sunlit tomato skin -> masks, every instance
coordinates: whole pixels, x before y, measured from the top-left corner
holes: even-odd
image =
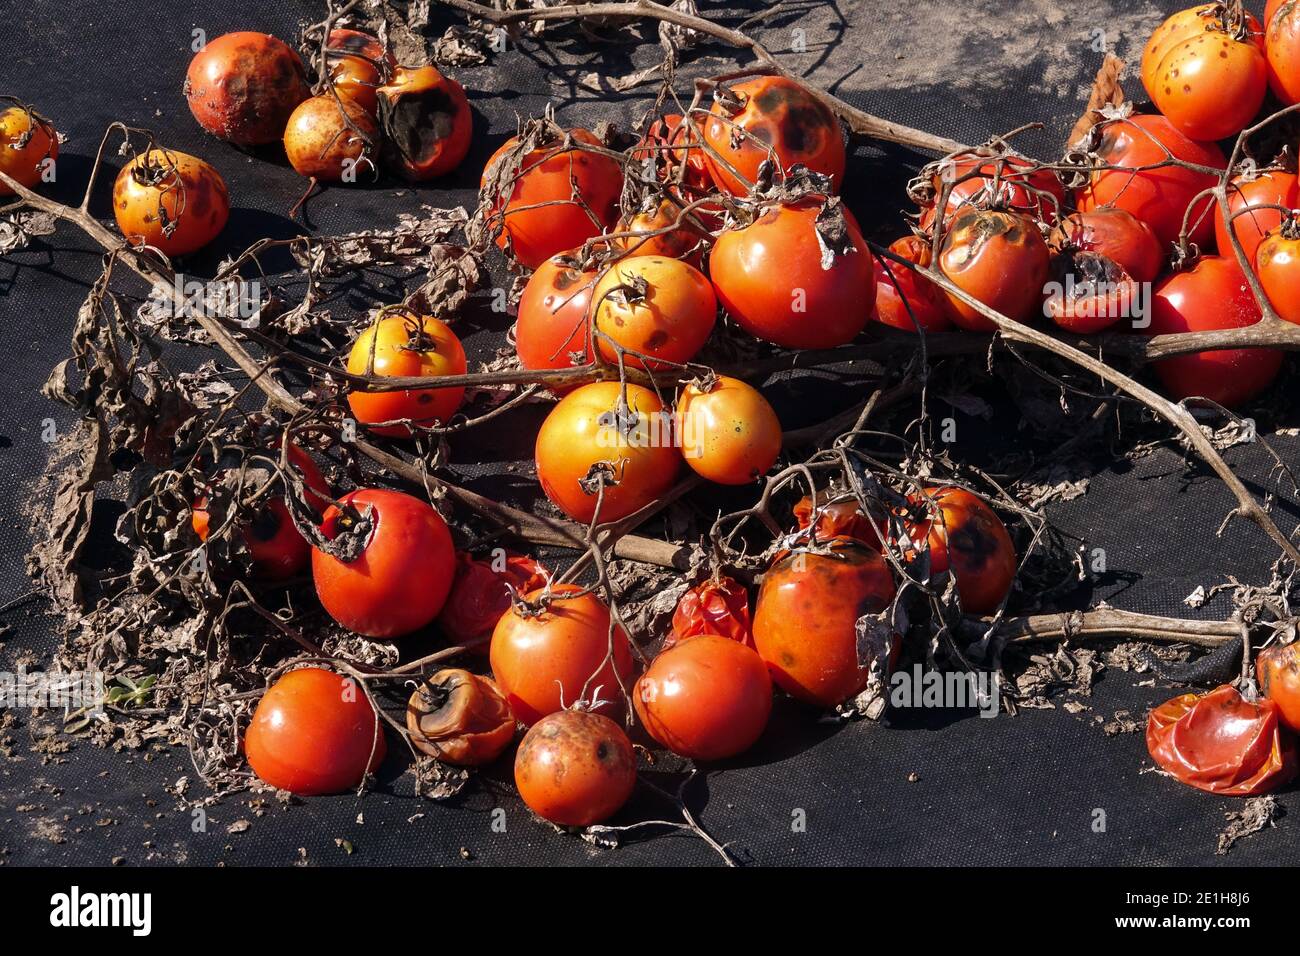
[[[743,381],[727,376],[714,376],[702,381],[689,383],[683,389],[677,404],[677,433],[684,458],[691,469],[708,480],[725,485],[749,484],[766,474],[775,462],[782,447],[781,424],[774,410],[761,393]]]
[[[282,138],[289,115],[310,93],[301,59],[289,46],[273,36],[254,32],[228,33],[211,41],[190,61],[184,88],[191,112],[202,127],[214,135],[237,145],[247,147],[272,143]]]
[[[437,625],[452,645],[484,650],[500,617],[510,608],[511,589],[518,593],[527,593],[542,587],[549,577],[544,568],[533,559],[522,555],[503,553],[481,561],[464,552],[458,552],[456,573],[450,594],[437,619]]]
[[[1290,0],[1272,0],[1266,13],[1265,47],[1269,85],[1276,96],[1283,104],[1291,105],[1300,102],[1300,5]]]
[[[673,752],[690,759],[708,761],[727,759],[749,749],[759,738],[767,724],[772,704],[772,683],[765,662],[754,650],[734,640],[703,634],[659,654],[638,681],[632,696],[636,713],[650,736]]]
[[[994,511],[976,495],[958,487],[931,487],[913,499],[917,520],[909,523],[906,530],[909,542],[927,541],[932,578],[949,571],[955,578],[963,610],[968,613],[989,614],[995,612],[1010,591],[1017,569],[1016,551],[1006,527]],[[933,499],[942,519],[929,517],[925,502],[927,497]],[[904,548],[905,557],[910,557],[909,548]]]
[[[822,708],[832,708],[858,695],[869,683],[874,656],[866,655],[860,662],[856,624],[859,618],[886,610],[895,596],[895,585],[882,555],[849,539],[833,539],[833,551],[830,555],[798,551],[779,556],[764,575],[758,594],[753,629],[755,647],[767,665],[774,683],[797,699]]]
[[[1143,332],[1154,335],[1245,327],[1259,322],[1262,314],[1237,263],[1221,256],[1203,257],[1192,270],[1171,275],[1157,286],[1152,296],[1150,324]],[[1268,388],[1282,366],[1283,353],[1267,349],[1230,349],[1179,355],[1152,363],[1166,393],[1177,401],[1198,395],[1230,408],[1239,407]]]
[[[562,711],[548,716],[532,727],[524,737],[516,754],[515,781],[523,801],[539,817],[559,826],[584,827],[603,822],[617,813],[630,797],[636,782],[635,754],[626,733],[613,721],[599,714],[576,711]]]
[[[947,205],[947,218],[969,207],[984,208],[994,207],[1022,214],[1049,223],[1057,217],[1065,201],[1064,186],[1052,170],[1039,168],[1033,161],[1012,152],[989,156],[986,150],[960,153],[936,164],[930,181],[935,204],[939,201],[946,183],[951,183]],[[920,224],[924,232],[933,224],[935,207],[925,208]]]
[[[823,198],[812,196],[771,205],[750,225],[729,230],[718,236],[708,264],[720,303],[741,328],[759,338],[787,348],[829,348],[845,344],[858,335],[871,319],[873,306],[874,268],[869,250],[850,211],[843,209],[850,251],[835,255],[829,269],[823,269],[816,225]]]
[[[28,188],[34,188],[41,180],[45,160],[57,160],[58,148],[57,134],[52,125],[21,107],[15,105],[0,111],[0,170]],[[14,190],[0,181],[0,196],[14,196]]]
[[[455,554],[447,524],[430,504],[405,494],[385,489],[361,489],[340,499],[345,510],[332,506],[326,511],[321,529],[325,538],[332,541],[355,524],[357,514],[371,527],[357,558],[346,561],[313,547],[312,568],[317,595],[326,611],[341,625],[361,635],[379,639],[392,639],[423,628],[439,614],[447,598],[454,576]]]
[[[1026,323],[1037,313],[1043,299],[1050,268],[1050,253],[1038,226],[1028,217],[1013,213],[968,208],[954,217],[945,234],[938,263],[939,270],[967,294],[1013,320]],[[994,331],[998,326],[969,305],[948,292],[952,322],[969,331]]]
[[[614,159],[583,149],[563,149],[559,142],[535,149],[521,158],[511,187],[507,179],[505,207],[494,201],[492,215],[501,219],[503,229],[496,242],[504,250],[508,243],[521,263],[534,269],[549,257],[574,248],[611,227],[618,219],[617,204],[622,186],[622,169]],[[486,165],[481,186],[486,187],[495,168],[515,145],[518,138],[510,138],[495,152]],[[574,142],[595,147],[601,143],[590,131],[581,128],[569,131]]]
[[[399,314],[381,318],[358,337],[349,354],[347,370],[356,375],[372,374],[381,377],[434,376],[464,375],[467,368],[466,356],[458,337],[446,324],[431,316],[418,317]],[[443,388],[413,389],[395,391],[369,392],[354,389],[348,393],[348,402],[353,414],[374,433],[394,437],[409,437],[413,432],[408,424],[378,424],[408,420],[416,427],[430,427],[448,422],[460,406],[464,395],[463,385]]]
[[[674,611],[670,632],[665,638],[660,651],[665,651],[679,643],[701,635],[711,635],[739,642],[753,648],[752,622],[750,614],[748,592],[742,583],[724,575],[710,578],[683,592]]]
[[[694,357],[706,342],[716,321],[717,301],[712,284],[698,269],[678,259],[647,255],[627,257],[614,262],[600,279],[592,294],[594,327],[610,340],[601,337],[596,345],[606,361],[617,362],[618,354],[613,343],[628,351],[623,360],[632,367],[656,370],[668,367],[665,363],[684,364]]]
[[[347,96],[373,114],[377,108],[377,89],[383,81],[386,70],[391,72],[394,64],[391,55],[386,53],[377,37],[356,30],[337,28],[329,32],[327,62],[332,83],[340,95]]]
[[[290,115],[284,133],[284,147],[288,160],[299,175],[325,182],[356,182],[373,173],[372,156],[379,139],[378,127],[372,114],[361,104],[347,97],[336,98],[329,94],[322,94],[303,101]]]
[[[339,793],[358,787],[367,772],[375,770],[385,758],[386,746],[381,723],[365,693],[355,680],[321,668],[311,667],[287,672],[266,691],[256,709],[244,739],[245,755],[260,780],[278,789],[305,796]]]
[[[1267,235],[1261,242],[1256,253],[1256,269],[1262,286],[1270,303],[1281,318],[1294,323],[1300,323],[1300,238],[1294,227],[1279,227]]]
[[[875,318],[885,325],[911,332],[921,331],[927,333],[944,331],[951,327],[950,308],[946,294],[930,281],[901,265],[883,259],[878,261],[875,273]],[[932,260],[931,244],[917,236],[905,236],[890,244],[889,250],[899,256],[924,267],[929,267]]]
[[[1146,734],[1148,750],[1153,760],[1179,781],[1210,793],[1233,796],[1253,796],[1271,792],[1294,778],[1297,766],[1293,742],[1279,728],[1278,710],[1273,700],[1246,701],[1233,685],[1223,685],[1204,695],[1188,693],[1172,699],[1150,711]]]
[[[1259,246],[1265,235],[1280,225],[1285,215],[1283,211],[1273,208],[1254,208],[1260,206],[1281,206],[1288,210],[1295,208],[1300,201],[1296,175],[1282,170],[1269,170],[1250,178],[1239,176],[1229,182],[1228,197],[1233,229],[1242,245],[1247,263],[1254,264]],[[1215,211],[1216,246],[1220,255],[1226,258],[1234,258],[1235,254],[1224,219],[1216,204]]]
[[[1135,168],[1156,166],[1170,157],[1222,171],[1227,161],[1216,144],[1191,140],[1181,133],[1164,116],[1140,114],[1103,123],[1096,153],[1101,163],[1123,169],[1094,169],[1089,182],[1076,193],[1076,205],[1081,212],[1090,212],[1111,205],[1125,210],[1147,224],[1166,247],[1179,239],[1185,212],[1195,196],[1215,184],[1217,176],[1176,166],[1165,166],[1134,172]],[[1212,197],[1201,200],[1188,219],[1190,241],[1207,250],[1213,233]]]
[[[611,381],[588,384],[568,393],[547,416],[538,434],[535,451],[538,479],[547,498],[572,519],[586,523],[594,518],[599,500],[601,523],[620,520],[660,497],[671,487],[681,464],[681,453],[675,446],[672,418],[653,391],[630,383],[626,386],[627,408],[622,407],[620,383]],[[605,475],[603,500],[596,495],[599,474]]]
[[[631,217],[623,216],[616,228],[617,233],[640,233],[615,240],[614,245],[634,256],[655,256],[679,259],[699,269],[704,252],[711,240],[704,228],[704,217],[696,212],[686,213],[680,205],[668,198],[661,198]]]
[[[1276,706],[1279,720],[1292,732],[1300,732],[1300,643],[1293,642],[1289,644],[1275,644],[1259,652],[1255,663],[1257,679],[1262,693]]]
[[[443,763],[457,766],[482,766],[495,760],[514,739],[516,722],[504,696],[492,680],[461,669],[447,668],[436,672],[414,690],[408,702],[405,720],[413,747]]]
[[[588,342],[588,318],[594,289],[599,277],[598,270],[581,270],[572,259],[562,254],[553,257],[540,264],[529,279],[520,298],[515,331],[516,350],[522,366],[529,370],[574,368],[574,355],[578,356],[578,365],[591,362],[593,353]]]
[[[380,119],[385,135],[384,159],[389,168],[410,181],[427,181],[454,171],[466,156],[472,142],[473,120],[468,100],[461,84],[443,74],[432,65],[416,68],[398,68],[391,82],[378,89]]]
[[[576,584],[553,585],[549,602],[537,608],[513,607],[497,621],[490,647],[490,668],[518,721],[529,726],[584,699],[593,712],[617,716],[623,712],[626,692],[631,689],[632,657],[629,639],[621,627],[611,625],[610,610],[596,594],[582,594]],[[543,591],[535,591],[523,596],[524,601],[536,604]]]
[[[129,243],[153,246],[169,257],[188,255],[204,247],[220,233],[228,220],[230,203],[226,184],[214,167],[199,158],[173,150],[150,149],[136,157],[119,172],[113,187],[113,208],[119,228]]]
[[[864,513],[857,500],[851,497],[839,499],[827,498],[824,492],[819,494],[819,501],[815,535],[823,542],[836,537],[846,537],[854,539],[876,550],[880,549],[888,529],[887,519],[881,514],[874,520]],[[813,499],[809,496],[804,496],[794,506],[793,513],[799,530],[808,528],[813,520]]]
[[[1103,207],[1084,212],[1073,212],[1061,219],[1054,228],[1049,239],[1049,245],[1054,253],[1078,251],[1105,256],[1118,265],[1136,282],[1153,282],[1164,268],[1166,256],[1163,246],[1150,227],[1123,208]]]
[[[704,157],[717,188],[737,196],[745,195],[757,180],[760,165],[770,158],[778,168],[774,171],[778,182],[797,164],[832,178],[832,189],[837,191],[845,173],[846,153],[839,122],[831,111],[804,87],[781,76],[761,76],[731,84],[717,92],[710,115],[699,122],[704,140],[731,168],[724,165],[706,151]]]

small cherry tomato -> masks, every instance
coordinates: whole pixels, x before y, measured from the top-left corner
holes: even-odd
[[[848,494],[835,495],[824,491],[818,493],[817,519],[815,532],[818,538],[825,541],[835,537],[849,537],[879,551],[888,529],[887,519],[882,515],[874,520],[864,512],[857,499]],[[811,497],[805,496],[794,505],[793,513],[799,529],[808,529],[813,517],[813,502]]]
[[[1256,252],[1256,271],[1270,304],[1281,318],[1294,323],[1300,323],[1300,222],[1289,218],[1283,224],[1270,232],[1261,242]]]
[[[477,560],[467,553],[458,551],[456,573],[448,599],[437,619],[437,625],[452,644],[478,649],[474,645],[485,645],[500,618],[510,607],[511,589],[518,593],[527,593],[544,586],[549,577],[545,569],[531,558],[521,555],[504,553],[487,560]]]
[[[327,41],[327,63],[331,80],[339,94],[347,96],[373,114],[377,108],[377,89],[381,84],[386,73],[391,72],[395,64],[391,55],[386,52],[377,37],[356,30],[336,28],[329,33]]]
[[[1150,711],[1146,733],[1147,748],[1155,763],[1183,783],[1218,795],[1253,796],[1270,792],[1294,778],[1297,766],[1293,742],[1280,729],[1276,704],[1267,698],[1254,702],[1244,699],[1234,686],[1223,685],[1204,695],[1189,693],[1172,699]]]
[[[1300,641],[1287,644],[1275,644],[1259,652],[1256,659],[1256,675],[1262,693],[1275,704],[1279,720],[1292,731],[1300,732]]]
[[[494,630],[490,650],[491,669],[517,720],[529,726],[582,700],[592,712],[622,714],[626,692],[631,687],[632,657],[629,640],[623,629],[612,623],[609,609],[599,597],[571,584],[553,585],[548,596],[543,588],[523,596],[523,606],[515,605],[500,618]]]
[[[392,80],[378,89],[380,119],[385,135],[384,158],[389,168],[410,181],[425,181],[453,172],[465,157],[471,144],[473,125],[471,110],[462,85],[431,66],[417,68],[398,68]]]
[[[327,93],[304,100],[291,114],[284,132],[284,148],[290,164],[302,176],[325,182],[356,182],[364,171],[373,173],[373,148],[379,141],[378,127],[374,118],[363,105],[345,96],[336,97]]]
[[[351,374],[391,377],[464,375],[467,368],[465,353],[459,339],[447,325],[434,317],[397,314],[381,318],[360,335],[351,348],[346,368]],[[459,408],[464,394],[464,386],[368,392],[354,389],[347,396],[353,414],[374,433],[394,437],[408,437],[413,434],[412,425],[425,428],[447,423]],[[384,426],[381,422],[411,422]]]
[[[733,195],[744,196],[757,180],[761,163],[772,161],[776,180],[781,181],[796,164],[832,178],[832,189],[837,191],[843,178],[846,162],[845,144],[838,119],[816,96],[795,81],[779,76],[760,76],[717,87],[711,113],[700,122],[704,140],[716,154],[705,153],[705,161],[718,188]]]
[[[407,703],[406,724],[414,747],[444,763],[459,766],[480,766],[494,761],[513,741],[516,723],[504,696],[492,680],[461,669],[449,668],[437,671],[415,689]]]
[[[1103,207],[1084,212],[1073,212],[1059,221],[1051,233],[1049,245],[1054,253],[1085,252],[1104,256],[1119,266],[1137,283],[1153,282],[1165,266],[1165,253],[1160,241],[1150,227],[1124,209],[1116,207]]]
[[[570,518],[587,524],[595,517],[599,501],[601,523],[620,520],[660,497],[672,486],[681,465],[681,454],[675,446],[672,418],[652,390],[627,383],[625,405],[622,385],[612,381],[591,383],[569,393],[552,409],[540,428],[534,450],[539,483],[547,497]],[[603,482],[603,496],[598,494]]]
[[[990,155],[988,150],[971,150],[940,161],[927,168],[930,173],[930,187],[933,197],[925,209],[920,224],[924,232],[932,225],[937,203],[946,184],[951,183],[945,220],[966,208],[988,209],[995,208],[1023,214],[1040,221],[1051,222],[1057,219],[1065,200],[1065,189],[1053,170],[1041,168],[1028,158],[1009,152]]]
[[[849,343],[871,320],[873,306],[874,268],[868,247],[851,213],[842,206],[844,251],[823,252],[834,245],[818,235],[819,225],[836,231],[832,223],[824,220],[825,197],[809,196],[797,200],[770,204],[751,224],[727,230],[717,238],[708,264],[720,303],[740,327],[757,337],[787,348],[830,348]]]
[[[289,115],[310,95],[301,58],[289,46],[273,36],[254,32],[236,32],[223,35],[209,42],[194,56],[188,68],[184,89],[192,114],[203,128],[217,137],[243,147],[268,144],[282,138]]]
[[[661,652],[669,649],[679,643],[701,635],[711,635],[728,639],[753,647],[752,626],[746,587],[730,577],[720,575],[703,581],[683,593],[674,611],[670,632],[663,641]]]
[[[588,346],[588,320],[593,290],[600,276],[596,270],[581,270],[573,259],[562,254],[552,257],[539,265],[527,282],[519,302],[515,333],[516,350],[522,366],[527,369],[561,369],[574,367],[576,355],[580,365],[592,361],[592,351]],[[552,390],[565,391],[570,389],[558,388]]]
[[[632,367],[659,370],[667,367],[664,363],[684,364],[694,357],[707,341],[716,321],[717,301],[712,284],[699,270],[681,260],[659,256],[629,256],[612,263],[591,293],[595,328],[632,354],[625,355],[625,362]],[[609,340],[601,337],[596,346],[606,361],[617,362],[619,354]]]
[[[773,408],[755,388],[735,378],[715,375],[700,381],[688,383],[683,389],[677,404],[677,434],[685,460],[692,470],[708,480],[724,485],[738,485],[751,483],[767,473],[777,459],[782,446],[781,424]]]
[[[1248,263],[1254,266],[1258,248],[1265,235],[1281,224],[1285,213],[1277,208],[1254,208],[1262,206],[1282,206],[1286,211],[1295,208],[1300,200],[1296,175],[1282,170],[1268,170],[1249,176],[1239,175],[1228,183],[1228,197],[1233,229],[1241,243]],[[1220,255],[1226,258],[1236,258],[1223,217],[1216,204],[1215,211],[1216,246]]]
[[[617,813],[630,797],[636,781],[635,754],[626,734],[615,722],[598,714],[576,711],[561,711],[543,718],[525,734],[517,752],[515,764],[515,783],[525,804],[541,818],[559,826],[584,827],[602,822]]]
[[[360,489],[341,498],[341,507],[331,506],[325,514],[321,529],[323,536],[343,550],[339,557],[313,547],[312,564],[316,593],[326,611],[342,626],[370,638],[391,639],[416,631],[431,622],[443,608],[454,577],[455,554],[447,524],[431,505],[406,494],[384,489]]]
[[[24,186],[33,188],[41,181],[46,161],[56,161],[58,153],[58,136],[50,122],[24,106],[14,105],[0,111],[0,170]],[[14,195],[14,190],[0,181],[0,196]]]
[[[386,745],[379,718],[365,694],[355,680],[321,668],[312,667],[289,671],[262,695],[244,739],[245,755],[260,780],[278,789],[305,796],[339,793],[359,786],[366,773],[374,771],[385,759]]]
[[[913,561],[919,553],[915,550],[922,540],[927,540],[932,578],[950,571],[955,579],[962,606],[967,613],[992,614],[1010,591],[1017,569],[1017,558],[1014,545],[1001,519],[982,499],[963,489],[949,486],[926,488],[922,496],[912,496],[916,519],[908,523],[906,531],[909,544],[904,544],[904,556]],[[926,498],[932,499],[939,512],[935,519],[926,506]]]
[[[950,308],[946,294],[929,280],[901,265],[879,258],[875,274],[875,318],[881,323],[910,332],[921,331],[927,333],[945,331],[951,327]],[[894,241],[889,247],[890,251],[909,261],[928,268],[932,260],[931,244],[918,236],[910,235]]]
[[[1042,303],[1050,267],[1050,253],[1038,226],[1029,217],[1013,213],[969,208],[955,215],[946,232],[938,264],[939,270],[967,294],[1011,319],[1022,323],[1030,320]],[[994,331],[997,325],[949,292],[952,322],[970,331]]]
[[[145,244],[157,248],[169,257],[188,255],[204,247],[222,231],[228,219],[230,204],[225,181],[212,166],[199,158],[173,150],[153,148],[138,155],[119,172],[114,184],[112,201],[116,220],[124,237],[133,245]]]
[[[658,256],[681,260],[698,269],[701,264],[704,250],[708,248],[711,238],[705,230],[704,217],[694,211],[686,213],[681,205],[669,198],[652,199],[648,207],[630,217],[624,216],[615,228],[616,232],[640,233],[644,235],[627,236],[614,241],[614,247],[628,251],[632,256]]]

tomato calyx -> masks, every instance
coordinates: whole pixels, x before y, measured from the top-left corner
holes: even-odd
[[[15,150],[22,150],[27,146],[39,128],[52,143],[56,143],[58,135],[51,120],[39,113],[30,105],[15,96],[8,94],[0,94],[0,104],[7,103],[14,107],[23,111],[27,121],[27,128],[20,133],[8,144],[8,148]]]
[[[352,563],[361,557],[368,547],[378,526],[378,517],[376,509],[367,503],[360,510],[352,502],[342,501],[335,506],[338,511],[328,532],[318,530],[308,538],[316,548],[344,563]]]

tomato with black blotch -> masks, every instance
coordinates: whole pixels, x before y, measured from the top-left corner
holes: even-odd
[[[491,679],[458,668],[446,668],[436,672],[416,687],[408,701],[405,719],[412,746],[443,763],[468,767],[485,765],[496,759],[514,739],[516,721],[503,694]]]
[[[864,512],[857,499],[849,495],[837,495],[824,491],[817,495],[815,535],[823,541],[836,537],[848,537],[879,550],[888,530],[888,521],[882,514],[874,519]],[[804,495],[794,506],[793,513],[798,529],[807,529],[813,522],[813,498]]]
[[[436,620],[437,625],[453,646],[464,646],[471,650],[484,650],[500,617],[510,608],[512,588],[515,593],[527,593],[545,585],[549,577],[545,569],[532,558],[520,554],[503,553],[484,560],[476,559],[467,552],[458,552],[456,573],[449,596]]]
[[[619,725],[602,715],[580,711],[563,711],[546,716],[526,733],[517,752],[514,771],[516,785],[525,804],[542,819],[559,826],[584,827],[603,822],[618,812],[632,794],[636,780],[636,759],[630,740]]]
[[[302,62],[297,53],[281,40],[263,33],[241,31],[223,35],[207,43],[192,59],[187,71],[184,90],[191,112],[202,127],[217,137],[243,147],[269,144],[282,138],[290,115],[300,103],[311,95]]]
[[[736,378],[714,375],[684,385],[677,403],[676,416],[677,435],[687,465],[700,476],[719,484],[738,485],[754,482],[768,472],[777,459],[782,446],[781,424],[773,408],[757,389]]]
[[[1044,304],[1044,311],[1061,329],[1080,334],[1092,334],[1111,327],[1122,319],[1140,318],[1141,287],[1122,267],[1108,257],[1100,254],[1080,251],[1068,251],[1054,255],[1051,262],[1051,291]]]
[[[352,374],[384,377],[436,377],[462,375],[467,371],[467,360],[459,338],[447,325],[435,317],[401,313],[381,317],[359,336],[350,351],[346,369]],[[410,437],[413,433],[412,426],[425,428],[447,423],[459,408],[464,396],[464,386],[368,392],[355,388],[348,392],[349,407],[358,420],[377,434],[394,437]]]
[[[332,84],[341,96],[347,96],[373,114],[377,109],[377,91],[387,75],[395,69],[395,60],[375,36],[352,29],[336,28],[329,33],[327,41],[327,64]]]
[[[930,280],[899,264],[883,258],[878,258],[875,280],[875,319],[881,323],[906,331],[927,333],[945,331],[951,327],[951,309],[946,294]],[[929,269],[932,261],[931,244],[914,234],[895,240],[888,249],[900,257]]]
[[[728,639],[753,647],[752,625],[747,588],[731,577],[719,574],[687,589],[679,599],[673,614],[670,631],[663,641],[660,651],[665,651],[681,642],[702,635],[711,635]]]
[[[444,520],[429,503],[399,492],[385,489],[362,489],[348,494],[326,511],[321,527],[323,536],[345,552],[338,556],[313,547],[312,564],[315,589],[323,607],[337,623],[359,634],[376,639],[393,639],[420,629],[434,620],[446,601],[455,573],[455,554],[450,532]]]
[[[380,719],[357,680],[322,668],[310,667],[284,673],[261,697],[244,738],[244,751],[254,773],[266,784],[297,795],[308,796],[339,793],[358,787],[366,775],[379,767],[387,751]]]
[[[59,146],[57,133],[50,122],[25,106],[13,105],[0,112],[0,170],[25,187],[33,188],[41,181],[46,161],[56,161]],[[0,196],[15,195],[14,189],[0,181]]]
[[[1037,224],[1029,217],[1015,213],[969,208],[955,215],[944,235],[937,269],[965,293],[1014,321],[1027,322],[1037,313],[1043,300],[1050,269],[1050,253]],[[949,291],[950,316],[954,324],[970,331],[995,331],[997,325]]]
[[[1104,256],[1119,266],[1137,283],[1153,282],[1165,266],[1166,255],[1161,243],[1149,226],[1124,209],[1116,207],[1103,207],[1084,212],[1076,211],[1064,217],[1055,225],[1049,238],[1049,246],[1053,253],[1084,252]]]
[[[1275,704],[1280,721],[1291,731],[1300,733],[1300,641],[1287,644],[1275,644],[1261,650],[1256,657],[1255,669],[1261,692]]]
[[[619,356],[614,344],[628,351],[622,358],[629,367],[657,370],[667,369],[668,363],[681,365],[690,361],[707,341],[716,321],[717,301],[712,283],[699,270],[681,260],[654,255],[637,255],[618,260],[610,265],[598,282],[592,294],[593,325],[602,335],[597,342],[598,351],[608,362],[617,363]]]
[[[1274,169],[1233,178],[1228,185],[1228,196],[1232,227],[1243,248],[1247,262],[1254,268],[1258,247],[1266,235],[1281,224],[1287,211],[1295,208],[1300,200],[1300,192],[1296,174]],[[1224,219],[1216,204],[1215,213],[1216,246],[1220,255],[1226,258],[1236,258]],[[1256,208],[1279,206],[1284,208]]]
[[[362,173],[368,170],[373,173],[374,148],[379,142],[379,129],[373,114],[362,104],[347,97],[336,98],[329,94],[322,94],[303,101],[290,116],[284,132],[284,148],[289,162],[300,176],[333,183],[359,181]]]
[[[596,269],[584,269],[568,254],[559,254],[541,263],[529,278],[520,299],[515,329],[515,346],[521,365],[530,370],[571,368],[575,366],[574,356],[578,357],[578,365],[592,362],[593,351],[588,344],[588,322],[593,290],[600,276]],[[573,386],[550,386],[556,392],[568,392]]]
[[[120,171],[114,183],[112,200],[116,221],[124,237],[133,245],[145,244],[158,249],[169,257],[184,256],[198,251],[215,239],[225,226],[229,216],[230,202],[226,184],[216,169],[202,159],[170,149],[152,148],[138,155]]]
[[[1263,289],[1275,312],[1284,320],[1300,324],[1300,222],[1289,217],[1283,224],[1271,231],[1261,242],[1256,252],[1256,271]]]
[[[399,67],[389,82],[378,89],[379,118],[384,134],[383,159],[390,169],[409,181],[422,182],[452,173],[464,159],[472,142],[473,122],[469,103],[462,85],[430,65],[416,68]]]
[[[903,543],[904,558],[910,562],[919,559],[921,541],[927,542],[931,578],[950,572],[955,579],[963,610],[968,613],[992,614],[1011,591],[1017,568],[1016,550],[1004,523],[981,498],[959,487],[926,487],[921,495],[911,495],[912,511],[905,528],[907,541]]]
[[[946,209],[946,220],[966,208],[988,209],[995,208],[1023,214],[1040,221],[1051,222],[1057,218],[1065,202],[1065,189],[1059,177],[1050,169],[1045,169],[1026,157],[1013,153],[992,153],[987,149],[967,151],[945,159],[928,168],[933,170],[930,180],[933,198],[923,211],[919,226],[927,232],[933,223],[936,207],[946,185],[951,183]]]

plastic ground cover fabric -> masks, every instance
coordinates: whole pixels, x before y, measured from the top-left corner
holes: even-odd
[[[1159,678],[1108,670],[1076,715],[1060,707],[985,720],[968,713],[901,710],[884,723],[820,724],[788,701],[779,701],[768,733],[754,751],[698,777],[686,794],[704,825],[742,861],[765,865],[1246,864],[1295,860],[1300,832],[1291,820],[1216,857],[1216,836],[1239,801],[1210,797],[1151,774],[1141,732],[1107,736],[1097,724],[1125,710],[1142,722],[1149,707],[1178,692]],[[112,753],[78,742],[66,753],[46,758],[30,750],[29,729],[20,713],[7,759],[0,759],[0,864],[386,864],[712,864],[718,859],[701,841],[683,833],[639,834],[611,852],[531,821],[500,766],[447,805],[413,798],[399,758],[385,764],[378,793],[303,801],[257,814],[245,794],[211,808],[202,834],[164,788],[184,774],[199,788],[185,751]],[[921,3],[794,3],[750,30],[796,69],[868,111],[971,144],[1035,118],[1049,127],[1018,142],[1029,153],[1053,154],[1078,112],[1105,43],[1135,64],[1147,33],[1178,4],[1107,0],[1013,3],[997,0]],[[286,215],[304,184],[284,163],[249,157],[201,132],[179,94],[195,26],[211,37],[236,29],[260,29],[290,40],[322,11],[313,3],[129,4],[116,7],[70,0],[27,5],[4,19],[12,41],[0,63],[0,90],[31,102],[68,135],[53,195],[77,197],[103,128],[112,119],[155,129],[167,145],[213,161],[229,183],[235,209],[219,243],[187,264],[195,274],[210,274],[224,253],[299,229]],[[1214,537],[1232,499],[1222,486],[1169,450],[1130,464],[1098,467],[1085,496],[1047,508],[1057,525],[1107,552],[1108,572],[1090,592],[1072,597],[1160,615],[1223,617],[1232,609],[1223,596],[1192,612],[1182,598],[1231,574],[1246,582],[1266,583],[1275,548],[1252,526],[1236,522]],[[70,427],[68,411],[41,398],[37,388],[65,353],[76,310],[98,270],[99,250],[72,228],[63,227],[36,248],[0,260],[0,308],[8,356],[0,392],[0,604],[31,589],[22,561],[30,542],[20,512],[47,460],[43,420]],[[481,165],[517,122],[551,103],[566,126],[635,119],[654,86],[623,94],[595,92],[578,82],[588,74],[619,75],[654,61],[654,45],[594,47],[568,35],[543,48],[510,49],[487,66],[457,71],[476,113],[472,154],[450,180],[426,186],[330,190],[308,206],[312,223],[323,235],[384,226],[419,204],[472,206]],[[535,495],[510,463],[528,458],[542,408],[530,406],[500,426],[455,442],[452,470],[472,489],[526,503]],[[899,231],[903,184],[926,158],[903,149],[857,143],[845,197],[869,233],[886,240]],[[5,612],[0,665],[52,648],[52,629],[38,597]],[[457,326],[473,358],[500,346],[510,319],[479,309]],[[829,407],[795,388],[773,395],[788,428],[816,422]],[[1269,459],[1259,447],[1227,453],[1258,490],[1269,487]],[[671,815],[673,809],[642,793],[615,823]],[[360,311],[374,304],[372,291],[359,284],[332,307]],[[719,73],[736,61],[721,47],[708,50]],[[1295,460],[1296,438],[1273,437],[1284,459]],[[731,16],[735,8],[701,1],[704,14]],[[454,18],[434,10],[433,36]]]

